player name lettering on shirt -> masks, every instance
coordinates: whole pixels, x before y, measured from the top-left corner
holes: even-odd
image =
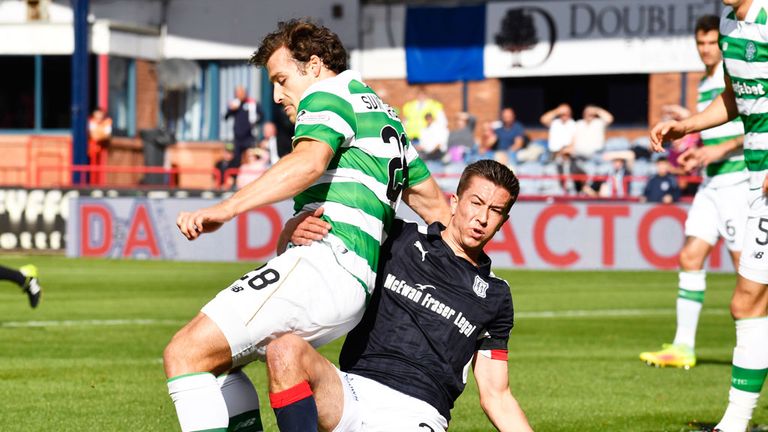
[[[468,320],[461,311],[457,311],[451,307],[432,296],[426,289],[435,289],[433,285],[416,284],[416,289],[403,280],[399,280],[395,275],[388,274],[384,283],[384,288],[388,289],[401,295],[448,320],[453,318],[453,324],[458,328],[459,332],[469,338],[477,327]]]

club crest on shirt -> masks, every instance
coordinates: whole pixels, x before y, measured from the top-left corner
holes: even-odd
[[[745,48],[745,57],[747,61],[750,61],[754,60],[757,52],[757,48],[754,42],[750,41],[748,41]]]
[[[489,284],[478,276],[476,274],[474,281],[473,290],[479,298],[486,298],[486,291],[489,286]]]

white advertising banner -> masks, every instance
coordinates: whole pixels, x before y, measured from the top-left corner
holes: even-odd
[[[722,9],[721,0],[652,0],[576,1],[521,1],[491,2],[487,4],[485,59],[485,76],[490,77],[533,76],[694,71],[701,69],[693,38],[696,19],[703,14],[719,14]]]
[[[550,269],[655,270],[677,268],[677,255],[684,242],[683,226],[688,206],[591,202],[559,203],[520,202],[513,208],[510,220],[485,248],[498,268]],[[204,235],[192,242],[186,240],[174,225],[178,211],[195,209],[210,205],[215,201],[202,199],[90,198],[72,199],[67,229],[67,255],[73,257],[138,258],[204,261],[266,260],[273,256],[279,234],[285,221],[292,216],[292,203],[286,202],[252,211],[226,224],[217,232]],[[711,271],[733,271],[727,250],[718,243],[708,265]],[[401,216],[411,220],[415,215],[402,205]]]

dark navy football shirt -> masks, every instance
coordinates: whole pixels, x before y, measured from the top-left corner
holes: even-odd
[[[505,360],[509,334],[513,324],[513,306],[509,286],[504,280],[494,277],[490,270],[491,260],[483,253],[478,267],[457,256],[439,235],[444,228],[440,223],[433,223],[422,233],[416,224],[396,220],[382,249],[375,291],[361,321],[348,335],[340,355],[340,366],[343,371],[363,376],[433,405],[446,419],[450,419],[450,411],[465,385],[467,367],[477,350],[488,350],[494,353],[493,357]]]

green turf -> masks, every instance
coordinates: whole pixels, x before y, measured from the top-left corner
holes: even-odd
[[[10,283],[0,283],[0,431],[178,431],[173,406],[167,394],[161,361],[162,350],[173,333],[220,289],[254,265],[246,263],[215,264],[92,260],[74,260],[57,257],[30,257],[0,256],[1,263],[15,267],[31,261],[40,267],[45,296],[38,310],[29,310],[25,298]],[[715,423],[726,406],[735,329],[726,309],[734,281],[733,275],[711,275],[697,341],[700,365],[690,371],[648,368],[637,359],[639,351],[655,349],[673,337],[677,275],[673,272],[568,272],[500,271],[512,287],[517,317],[510,343],[510,386],[536,431],[686,431],[690,422]],[[479,407],[475,385],[471,380],[453,412],[452,431],[480,431],[493,430]],[[267,431],[276,430],[267,402],[263,364],[253,364],[246,369],[262,395],[263,420]],[[541,317],[536,311],[573,311],[640,310],[635,316]],[[149,324],[89,325],[86,320],[153,319]],[[762,400],[754,416],[758,423],[768,423],[768,401]],[[66,321],[69,325],[30,327],[28,321]],[[340,344],[335,342],[321,351],[335,361]]]

